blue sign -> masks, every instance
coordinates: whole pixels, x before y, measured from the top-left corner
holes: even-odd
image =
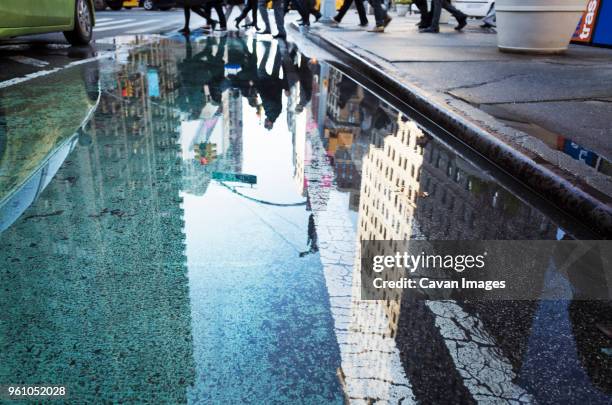
[[[595,153],[582,147],[572,141],[565,139],[563,151],[575,159],[583,162],[588,165],[592,167],[597,167],[597,163],[599,156]]]
[[[159,75],[156,69],[152,68],[148,68],[147,75],[148,91],[149,97],[160,97],[159,79]]]

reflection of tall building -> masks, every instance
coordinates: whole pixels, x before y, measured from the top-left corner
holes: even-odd
[[[364,96],[364,89],[336,70],[332,70],[329,76],[329,90],[327,108],[327,118],[325,122],[324,141],[327,153],[330,158],[334,167],[336,182],[339,189],[350,193],[350,209],[357,211],[359,200],[359,191],[361,180],[361,159],[365,154],[370,143],[367,134],[363,134],[361,126],[362,116],[362,103]]]
[[[223,110],[225,111],[224,120],[224,133],[228,137],[229,145],[229,152],[232,156],[231,163],[233,165],[230,170],[237,173],[242,172],[242,158],[243,142],[242,138],[243,134],[242,117],[242,98],[238,90],[232,90],[224,93],[222,97],[223,103]]]
[[[541,212],[505,189],[487,173],[467,162],[366,91],[360,94],[352,89],[342,96],[342,76],[332,68],[325,76],[329,84],[325,94],[330,102],[321,136],[323,155],[314,150],[311,167],[306,168],[307,178],[318,185],[327,175],[320,162],[329,162],[335,180],[331,189],[308,191],[321,240],[321,255],[330,292],[338,340],[343,354],[341,375],[347,396],[356,399],[376,398],[394,401],[401,396],[431,403],[442,403],[453,397],[464,404],[481,401],[510,402],[532,402],[535,398],[534,386],[518,380],[526,378],[539,366],[532,347],[544,323],[537,320],[536,311],[546,311],[531,302],[483,302],[459,303],[452,301],[411,301],[398,293],[383,302],[361,302],[359,273],[352,273],[352,285],[347,285],[347,273],[359,268],[359,247],[345,242],[346,236],[331,236],[350,232],[350,219],[343,217],[336,207],[345,203],[346,191],[359,197],[358,240],[451,239],[555,239],[557,226]],[[344,166],[351,163],[362,176],[360,188],[351,190]],[[369,149],[369,153],[355,154],[351,148],[359,138]],[[356,252],[355,267],[345,256],[348,251]],[[360,125],[354,127],[349,116],[358,112]],[[346,290],[352,290],[352,299],[343,299]],[[360,108],[345,107],[351,102],[359,104]],[[571,351],[565,354],[570,362],[574,361]],[[565,334],[563,326],[555,328]]]
[[[164,100],[158,100],[159,112],[166,118],[158,118],[155,127],[151,125],[152,104],[145,94],[146,78],[137,74],[138,65],[129,63],[116,72],[106,72],[102,83],[114,83],[129,77],[134,95],[123,97],[117,87],[104,89],[99,110],[79,138],[77,145],[42,195],[13,226],[0,235],[0,261],[11,264],[0,275],[0,282],[5,289],[0,309],[12,319],[28,319],[9,325],[0,321],[3,348],[0,352],[0,380],[26,382],[35,376],[36,380],[68,387],[69,396],[85,403],[99,402],[100,398],[117,403],[146,398],[155,403],[186,403],[186,387],[193,382],[194,373],[188,288],[184,252],[183,217],[179,195],[181,170],[176,143],[178,119]],[[159,68],[160,84],[174,81],[172,73]],[[155,54],[155,48],[142,47],[134,55]],[[22,246],[28,246],[28,255],[23,254]]]
[[[396,132],[386,137],[382,148],[372,148],[364,162],[359,221],[359,240],[456,239],[549,239],[554,237],[554,226],[542,215],[519,201],[441,145],[424,134],[415,124],[398,115]],[[458,398],[482,400],[487,397],[508,398],[529,398],[525,391],[513,382],[520,365],[516,351],[524,348],[526,336],[510,345],[497,344],[501,337],[488,332],[486,326],[495,320],[490,316],[498,311],[481,307],[465,309],[459,304],[448,302],[412,303],[396,292],[383,303],[388,322],[388,333],[394,337],[402,354],[402,361],[417,399],[439,401],[451,395]],[[512,308],[523,319],[530,319],[534,306],[524,305]],[[475,373],[465,361],[468,357],[478,359],[479,371]],[[424,387],[438,386],[441,397],[434,395]],[[444,364],[444,381],[436,377],[442,374],[432,371]],[[424,336],[432,345],[422,346]],[[432,373],[422,373],[423,367],[431,369]],[[500,369],[507,370],[503,375],[496,372]],[[489,350],[481,347],[485,342]]]

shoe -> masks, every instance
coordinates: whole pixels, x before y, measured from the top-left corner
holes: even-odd
[[[209,30],[214,31],[216,26],[218,22],[219,21],[213,20],[210,23],[203,26],[202,29],[207,30]]]
[[[391,17],[387,15],[384,20],[383,25],[386,28],[392,20],[392,18]]]
[[[379,33],[384,33],[385,27],[386,26],[382,25],[380,26],[376,26],[368,31],[368,32]]]
[[[308,27],[310,26],[310,23],[308,22],[301,22],[300,21],[299,26],[303,26]]]
[[[259,30],[258,26],[254,23],[249,23],[242,26],[244,27],[242,28],[247,29],[253,27],[254,27],[257,32]]]
[[[190,29],[187,27],[185,27],[177,31],[180,33],[184,34],[188,34],[190,33]]]
[[[454,29],[457,31],[461,31],[467,24],[467,16],[464,16],[458,19],[457,18],[458,24]]]
[[[240,26],[239,25],[241,21],[241,19],[237,18],[235,18],[234,21],[235,28],[238,30],[240,29]]]
[[[363,22],[365,23],[359,23],[358,26],[361,27],[367,27],[369,23],[367,22]]]
[[[494,26],[492,24],[488,23],[484,23],[480,25],[480,28],[486,29],[487,28],[493,28]]]
[[[273,38],[278,39],[286,39],[286,34],[279,34],[281,33],[274,35]]]
[[[439,33],[439,28],[431,27],[432,26],[422,29],[419,30],[420,33]]]
[[[216,31],[227,31],[227,27],[225,26],[220,26],[218,30]]]
[[[267,34],[271,34],[271,31],[268,29],[267,29],[263,31],[259,31],[256,33],[264,35]]]
[[[319,21],[322,16],[322,14],[321,13],[317,13],[316,15],[315,13],[315,23]]]

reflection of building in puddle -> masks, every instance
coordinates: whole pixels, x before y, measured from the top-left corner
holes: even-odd
[[[300,195],[304,195],[305,187],[304,166],[309,159],[306,148],[306,139],[307,123],[308,117],[311,113],[310,109],[306,109],[301,111],[295,111],[295,107],[298,103],[300,95],[300,91],[299,86],[295,86],[290,89],[290,93],[287,99],[287,114],[288,128],[292,136],[292,143],[293,147],[292,154],[292,158],[294,169],[294,181],[297,189]]]
[[[386,137],[382,149],[372,148],[364,163],[364,174],[360,207],[359,240],[404,240],[436,237],[459,238],[472,236],[476,233],[471,228],[469,233],[451,228],[450,224],[456,225],[454,209],[466,211],[465,204],[471,190],[460,185],[478,181],[478,176],[458,160],[443,159],[445,154],[434,142],[430,142],[414,122],[407,121],[399,116],[397,133]],[[388,328],[386,333],[400,343],[403,363],[417,399],[424,400],[437,396],[422,387],[427,386],[438,386],[438,391],[466,397],[467,392],[476,400],[508,401],[512,400],[529,402],[530,398],[523,389],[514,384],[515,374],[511,363],[496,346],[495,339],[488,335],[478,317],[465,311],[457,304],[451,301],[426,302],[426,307],[434,315],[424,316],[422,311],[407,315],[408,319],[418,315],[418,320],[413,320],[411,327],[420,329],[436,328],[448,352],[434,353],[429,364],[410,364],[417,359],[405,357],[406,349],[397,338],[403,298],[408,301],[399,291],[383,301],[370,304],[383,306]],[[449,380],[430,385],[432,378],[423,378],[415,372],[418,366],[421,375],[427,375],[430,369],[435,376],[436,364],[452,365],[456,373],[448,372],[449,376],[455,375],[454,387],[449,389]],[[424,352],[432,350],[430,343],[423,340],[425,333],[418,340],[410,342]],[[432,217],[421,216],[422,204],[430,201],[437,201],[431,208]],[[441,180],[432,176],[437,171],[430,166],[432,156],[436,156],[434,168],[443,167],[445,178]],[[452,195],[453,188],[465,190],[458,195]],[[437,233],[440,223],[444,224],[442,232]],[[424,191],[424,183],[431,187],[430,191]],[[435,198],[442,194],[440,201],[429,198]],[[404,311],[411,305],[404,303]],[[378,254],[387,254],[395,252],[378,252]],[[425,323],[434,322],[423,326],[419,320]]]
[[[193,382],[194,371],[188,289],[184,253],[183,216],[179,201],[180,167],[177,162],[176,134],[160,128],[176,128],[177,120],[171,115],[157,127],[143,122],[152,112],[140,98],[120,99],[110,90],[102,95],[99,111],[78,139],[78,143],[41,196],[13,226],[0,235],[0,261],[4,263],[0,281],[3,287],[1,311],[10,322],[0,322],[3,349],[0,355],[0,381],[38,381],[67,386],[69,396],[85,403],[97,403],[101,398],[118,403],[144,398],[156,403],[186,403],[186,386]],[[128,122],[138,122],[138,132],[121,130]],[[28,246],[28,255],[23,255],[22,246]]]
[[[334,175],[337,184],[308,190],[315,217],[323,261],[342,358],[342,376],[347,396],[352,399],[390,400],[407,399],[428,400],[434,378],[427,377],[428,371],[437,376],[450,375],[449,381],[437,381],[441,395],[452,392],[458,399],[529,402],[532,398],[515,383],[518,356],[507,356],[517,345],[499,344],[500,335],[488,332],[482,319],[492,319],[491,311],[481,307],[467,309],[451,301],[426,303],[418,310],[398,294],[384,302],[360,301],[359,273],[353,273],[353,264],[358,272],[359,257],[350,218],[346,214],[346,191],[356,193],[359,208],[358,239],[400,240],[417,238],[464,239],[474,238],[547,239],[554,237],[555,227],[549,220],[517,199],[423,133],[418,127],[382,105],[361,89],[352,89],[335,70],[329,74],[329,104],[322,142],[318,137],[308,137],[314,150],[311,164],[306,167],[306,177],[311,184],[326,185],[324,179]],[[424,339],[410,341],[411,347],[405,346],[407,318],[418,330],[429,329],[440,345],[433,351]],[[353,191],[345,167],[351,164],[360,175],[362,188]],[[360,137],[368,144],[374,144],[361,165],[361,155],[352,148]],[[416,351],[426,352],[427,365],[414,363],[420,357],[409,358]],[[530,319],[534,306],[526,305],[519,309],[523,318]],[[441,365],[450,366],[452,370],[438,371]],[[363,108],[359,111],[353,106],[358,103]]]
[[[331,309],[335,324],[336,334],[341,353],[341,367],[339,373],[347,398],[351,401],[381,400],[396,403],[403,401],[410,403],[414,400],[410,384],[403,371],[398,350],[393,339],[388,332],[388,322],[383,307],[376,302],[359,301],[359,285],[355,281],[360,279],[353,273],[356,254],[355,232],[352,219],[346,209],[349,203],[347,193],[340,192],[335,185],[325,182],[325,179],[334,176],[333,167],[329,165],[325,148],[317,134],[313,134],[307,138],[313,151],[311,163],[306,167],[306,177],[309,183],[319,185],[308,189],[309,197],[317,226],[321,258],[330,298]]]

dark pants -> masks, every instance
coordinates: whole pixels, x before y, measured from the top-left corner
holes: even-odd
[[[275,20],[278,32],[278,34],[283,35],[287,35],[284,26],[284,0],[273,0],[272,4],[274,13]],[[266,7],[266,0],[259,0],[259,9],[262,19],[264,22],[266,31],[271,31],[269,20],[268,11]]]
[[[190,18],[190,12],[192,11],[199,15],[207,20],[207,24],[210,24],[211,22],[210,12],[206,10],[199,6],[185,6],[184,9],[185,24],[185,28],[189,28]]]
[[[210,1],[205,4],[205,12],[209,15],[211,15],[211,9],[215,10],[218,16],[220,25],[222,28],[226,28],[227,25],[225,16],[223,8],[222,2],[218,0],[213,0],[215,1]]]
[[[322,17],[320,11],[315,8],[315,3],[311,0],[290,0],[291,4],[296,8],[301,17],[303,23],[309,26],[310,14],[314,15],[317,20]],[[289,11],[288,10],[289,3],[288,1],[285,8],[285,12]]]
[[[242,21],[247,16],[249,11],[253,12],[252,13],[252,22],[255,27],[257,27],[257,8],[258,0],[247,0],[246,8],[245,6],[237,18],[238,22]]]
[[[376,22],[376,26],[383,26],[386,18],[387,16],[387,11],[383,5],[383,0],[370,0],[370,4],[371,4],[374,10],[374,14]]]
[[[362,0],[355,0],[355,4],[359,17],[361,25],[367,25],[368,21],[366,11]],[[341,21],[346,13],[350,8],[354,0],[345,0],[342,6],[338,11],[337,15],[334,18],[337,22]],[[419,1],[421,0],[416,0]],[[425,1],[427,0],[422,0]]]
[[[428,9],[427,0],[413,0],[413,4],[417,7],[420,13],[421,18],[420,25],[427,27],[431,25],[431,21],[432,17],[430,11],[428,11]]]
[[[439,28],[439,22],[442,9],[443,8],[452,14],[458,21],[464,18],[467,18],[467,16],[450,4],[449,0],[432,0],[432,20],[431,27],[435,28]]]

